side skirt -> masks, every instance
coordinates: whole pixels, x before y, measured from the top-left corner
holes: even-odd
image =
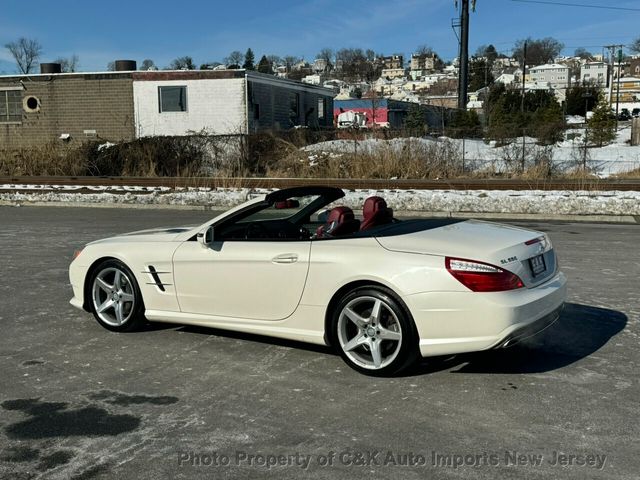
[[[320,307],[313,307],[300,305],[294,314],[285,320],[277,321],[265,321],[176,312],[156,310],[146,310],[145,316],[149,321],[181,324],[217,328],[232,331],[262,335],[327,346],[324,336],[324,313]]]

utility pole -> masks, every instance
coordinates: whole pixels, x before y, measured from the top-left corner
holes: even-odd
[[[612,99],[614,76],[614,62],[616,51],[616,49],[620,49],[624,47],[624,45],[607,45],[602,48],[609,50],[610,69],[609,82],[608,99],[608,103],[611,107],[613,103]],[[618,80],[620,75],[621,59],[620,57],[619,63],[619,67]],[[620,56],[621,58],[621,51]]]
[[[521,106],[522,117],[524,120],[524,110],[525,88],[526,69],[527,47],[527,41],[524,42],[523,55],[522,78]],[[522,150],[522,156],[521,167],[523,174],[525,170],[526,141],[526,132],[523,127]]]
[[[618,49],[618,73],[617,82],[616,105],[616,130],[617,130],[619,110],[620,90],[620,78],[622,74],[622,64],[621,66],[623,56],[622,53],[622,49]]]
[[[462,110],[466,110],[467,100],[468,72],[468,50],[469,28],[469,4],[470,0],[461,0],[460,22],[461,34],[460,32],[459,80],[458,103],[458,109]],[[475,0],[472,0],[474,8],[475,8]]]

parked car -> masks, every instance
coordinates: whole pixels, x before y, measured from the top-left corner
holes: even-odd
[[[453,219],[398,220],[379,195],[366,198],[360,220],[348,206],[338,205],[345,192],[337,188],[312,186],[286,189],[258,196],[199,226],[145,230],[92,242],[77,253],[68,270],[74,295],[70,304],[93,314],[100,325],[116,333],[138,329],[147,321],[200,325],[332,346],[341,354],[346,363],[359,372],[376,375],[393,374],[412,364],[417,358],[507,347],[548,327],[558,319],[566,294],[566,277],[560,272],[550,238],[541,232],[484,221]]]
[[[618,120],[625,121],[631,120],[632,116],[630,111],[626,108],[622,108],[618,115]]]
[[[632,116],[633,118],[637,118],[640,117],[640,108],[633,108],[632,112]]]

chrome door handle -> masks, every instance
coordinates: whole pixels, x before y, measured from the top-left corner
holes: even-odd
[[[286,254],[282,254],[275,257],[272,260],[273,263],[288,264],[297,262],[298,258],[298,254],[287,253]]]

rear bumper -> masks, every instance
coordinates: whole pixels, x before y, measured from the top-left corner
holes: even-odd
[[[510,334],[493,347],[497,349],[510,347],[515,345],[521,341],[534,336],[542,332],[552,325],[557,321],[564,306],[564,304],[549,314],[535,321],[528,325],[521,327]]]
[[[546,282],[534,288],[492,293],[460,292],[426,292],[403,297],[413,316],[418,331],[420,354],[425,357],[469,352],[509,346],[550,326],[557,318],[566,298],[566,278],[561,272]]]

